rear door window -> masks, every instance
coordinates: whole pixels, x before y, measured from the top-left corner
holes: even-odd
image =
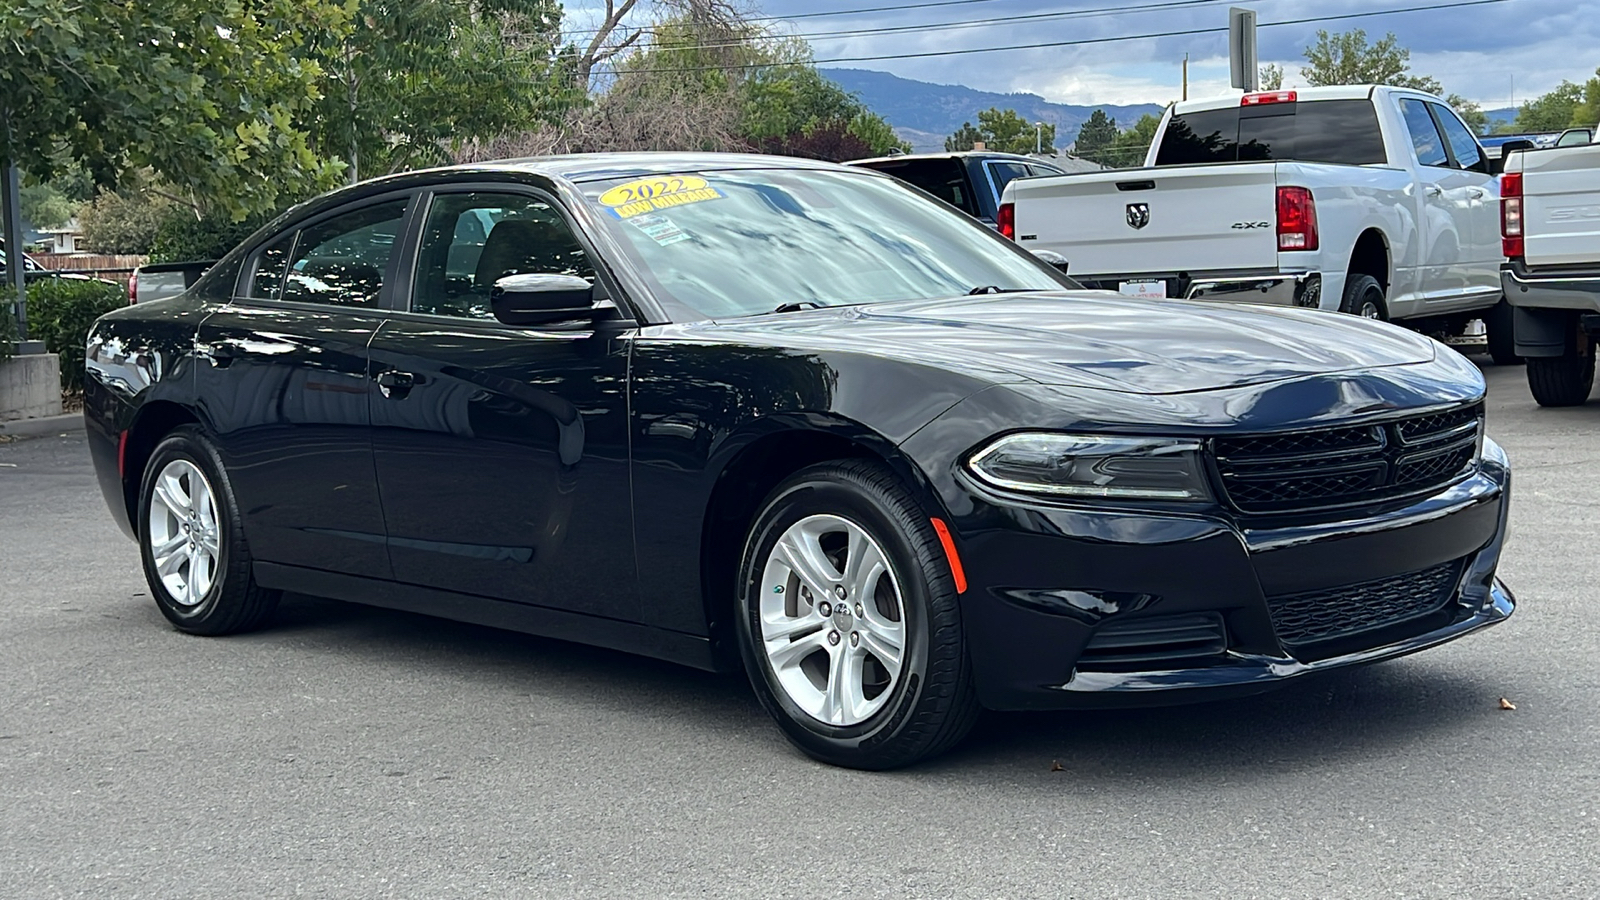
[[[1288,160],[1353,165],[1383,164],[1387,161],[1375,109],[1367,99],[1272,104],[1255,107],[1232,107],[1174,115],[1164,132],[1155,165],[1165,166],[1244,161]]]
[[[1021,163],[1001,161],[992,161],[987,164],[990,176],[993,180],[996,196],[1000,196],[1010,182],[1020,177],[1026,177],[1031,174],[1029,167]]]
[[[972,215],[978,214],[967,180],[965,169],[960,160],[952,158],[935,158],[885,162],[873,164],[871,168],[907,182]]]
[[[377,307],[407,206],[407,200],[398,199],[345,213],[303,229],[284,280],[282,299],[287,300],[369,308]]]
[[[1443,140],[1425,103],[1419,99],[1404,98],[1399,101],[1399,106],[1409,134],[1418,163],[1423,166],[1446,167],[1449,163]]]
[[[1477,142],[1469,130],[1450,109],[1441,104],[1429,103],[1441,128],[1456,164],[1460,168],[1487,173],[1487,166]]]

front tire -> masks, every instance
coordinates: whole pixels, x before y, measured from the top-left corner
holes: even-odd
[[[160,442],[147,463],[140,488],[139,537],[142,564],[152,593],[161,612],[177,629],[192,634],[216,636],[257,629],[274,611],[281,594],[261,588],[254,580],[251,557],[237,505],[218,452],[199,427],[183,425]]]
[[[1354,275],[1349,278],[1346,284],[1340,308],[1341,312],[1370,319],[1387,320],[1388,316],[1383,287],[1376,279],[1368,275]]]
[[[849,461],[812,466],[787,479],[767,499],[749,531],[739,573],[739,642],[747,673],[758,697],[789,740],[812,758],[853,769],[887,769],[908,765],[948,749],[968,733],[979,711],[962,629],[957,594],[939,538],[918,503],[891,472],[873,462]]]

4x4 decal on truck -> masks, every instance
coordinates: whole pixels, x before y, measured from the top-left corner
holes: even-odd
[[[1271,223],[1264,221],[1258,222],[1237,222],[1232,224],[1231,229],[1263,229],[1269,227]]]

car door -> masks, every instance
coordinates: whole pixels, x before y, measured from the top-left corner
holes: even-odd
[[[386,316],[384,307],[398,268],[397,242],[404,228],[412,196],[403,192],[359,201],[299,222],[263,242],[246,260],[232,300],[201,322],[196,343],[209,362],[197,371],[199,405],[213,431],[246,523],[254,557],[263,560],[378,578],[391,576],[377,482],[372,465],[367,344]]]
[[[613,321],[543,329],[503,325],[492,316],[489,297],[496,281],[510,274],[563,273],[595,279],[595,268],[559,207],[549,196],[500,185],[436,192],[421,215],[407,309],[396,311],[372,340],[374,455],[395,578],[401,582],[627,620],[638,619],[629,472],[627,394],[631,323]]]
[[[1421,243],[1420,290],[1424,312],[1456,303],[1469,291],[1468,273],[1473,241],[1471,234],[1473,191],[1482,192],[1470,175],[1452,166],[1445,140],[1425,100],[1412,97],[1399,97],[1398,104],[1412,143],[1417,165],[1418,226]]]
[[[1466,221],[1457,224],[1463,236],[1470,236],[1470,252],[1465,254],[1467,267],[1465,275],[1468,292],[1474,295],[1497,295],[1500,291],[1500,264],[1503,260],[1500,239],[1500,220],[1498,181],[1490,172],[1488,162],[1472,133],[1453,111],[1443,104],[1430,102],[1428,106],[1445,138],[1452,166],[1459,174],[1466,198],[1466,206],[1459,209]]]

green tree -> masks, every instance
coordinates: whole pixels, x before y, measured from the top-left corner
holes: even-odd
[[[76,215],[81,204],[50,184],[41,183],[26,185],[20,189],[19,206],[22,218],[38,229],[51,229],[65,224]]]
[[[1559,86],[1547,93],[1520,105],[1514,123],[1515,129],[1520,132],[1544,132],[1559,131],[1575,124],[1585,104],[1585,86],[1564,80]]]
[[[945,148],[947,152],[964,152],[973,150],[976,143],[985,139],[984,135],[969,122],[964,122],[963,126],[945,140]]]
[[[233,218],[278,206],[284,197],[336,181],[338,166],[313,152],[299,123],[318,96],[319,68],[299,51],[313,35],[339,34],[348,27],[349,14],[342,0],[146,0],[82,0],[69,4],[40,0],[23,0],[0,7],[0,164],[15,162],[31,173],[47,178],[71,166],[81,167],[102,184],[115,183],[131,170],[151,169],[207,206]]]
[[[1570,125],[1576,127],[1582,126],[1593,127],[1600,123],[1600,68],[1596,69],[1596,77],[1588,79],[1584,86],[1583,102],[1576,108]]]
[[[1160,123],[1160,116],[1145,114],[1133,126],[1117,135],[1110,147],[1102,151],[1101,155],[1089,158],[1110,167],[1132,167],[1142,165],[1148,149],[1154,140]]]
[[[1410,74],[1409,50],[1399,45],[1395,35],[1390,33],[1374,44],[1369,44],[1364,29],[1357,28],[1347,32],[1332,34],[1324,30],[1318,30],[1316,43],[1305,49],[1304,55],[1310,65],[1301,68],[1301,75],[1309,86],[1361,84],[1382,84],[1416,89],[1437,94],[1443,89],[1435,78]]]
[[[869,146],[873,155],[883,155],[895,150],[903,153],[910,152],[911,146],[900,138],[891,125],[881,116],[863,108],[849,121],[848,132],[861,140]]]
[[[1104,110],[1096,108],[1081,126],[1075,144],[1075,154],[1081,157],[1093,159],[1115,143],[1119,135],[1119,131],[1114,120],[1107,115]]]
[[[1487,133],[1488,123],[1488,117],[1479,104],[1468,100],[1456,94],[1450,94],[1445,98],[1447,103],[1458,113],[1464,122],[1474,134],[1481,135]]]
[[[308,40],[307,54],[325,74],[322,93],[307,120],[315,148],[343,160],[349,181],[414,167],[444,163],[463,144],[557,118],[568,106],[582,99],[569,72],[559,61],[556,47],[561,9],[553,0],[353,0],[357,6],[353,29]]]
[[[1274,63],[1259,67],[1258,81],[1260,89],[1266,91],[1282,90],[1285,73],[1283,67]]]
[[[175,206],[173,202],[153,192],[131,190],[105,191],[79,209],[79,221],[84,237],[83,243],[86,248],[97,253],[146,255],[152,252],[160,226],[173,212]],[[180,210],[190,218],[194,218],[193,211],[184,206]]]
[[[992,108],[978,113],[979,129],[983,134],[987,149],[1005,152],[1022,154],[1033,153],[1038,148],[1041,152],[1054,153],[1055,126],[1050,124],[1036,125],[1030,122],[1012,109]]]

